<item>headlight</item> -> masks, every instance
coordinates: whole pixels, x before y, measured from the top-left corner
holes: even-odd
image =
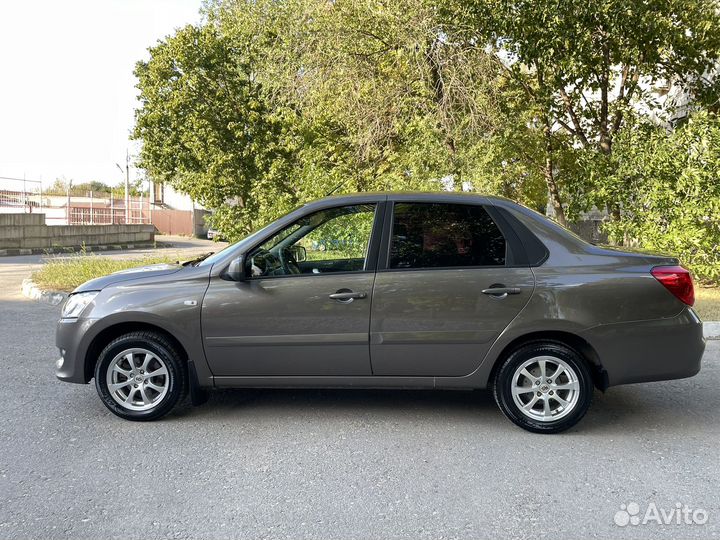
[[[97,295],[99,291],[95,291],[91,292],[84,292],[71,295],[64,304],[61,315],[62,318],[77,318],[85,308]]]

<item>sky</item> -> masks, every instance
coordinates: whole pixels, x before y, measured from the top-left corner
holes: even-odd
[[[0,177],[16,177],[42,181],[44,185],[52,184],[56,178],[72,179],[75,184],[98,179],[115,186],[125,178],[115,164],[124,165],[126,149],[137,153],[137,144],[128,141],[133,126],[137,92],[133,69],[138,60],[148,58],[147,48],[183,25],[199,21],[200,0],[0,0]],[[131,179],[141,174],[131,168]]]

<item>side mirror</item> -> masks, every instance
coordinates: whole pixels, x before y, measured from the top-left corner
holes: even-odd
[[[243,255],[232,260],[229,266],[226,274],[229,279],[235,281],[243,281],[246,279],[245,268],[245,258]]]
[[[307,260],[307,256],[306,247],[299,245],[295,245],[290,248],[294,259],[297,262],[303,262]]]

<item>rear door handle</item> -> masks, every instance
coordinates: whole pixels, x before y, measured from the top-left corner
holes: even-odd
[[[345,303],[349,303],[356,299],[363,299],[367,297],[367,292],[354,292],[346,289],[342,289],[334,293],[330,294],[328,298],[341,302]]]
[[[492,296],[504,296],[510,294],[521,294],[521,288],[511,287],[491,287],[493,288],[483,289],[481,293]]]

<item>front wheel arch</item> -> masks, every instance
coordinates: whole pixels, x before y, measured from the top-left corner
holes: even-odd
[[[127,322],[115,324],[104,329],[95,336],[88,347],[84,360],[84,373],[86,384],[94,377],[95,367],[97,363],[100,352],[110,343],[117,338],[125,334],[136,332],[151,332],[160,335],[169,341],[174,347],[177,352],[181,355],[184,362],[187,365],[189,357],[185,348],[170,332],[158,326],[149,323],[139,322]]]

